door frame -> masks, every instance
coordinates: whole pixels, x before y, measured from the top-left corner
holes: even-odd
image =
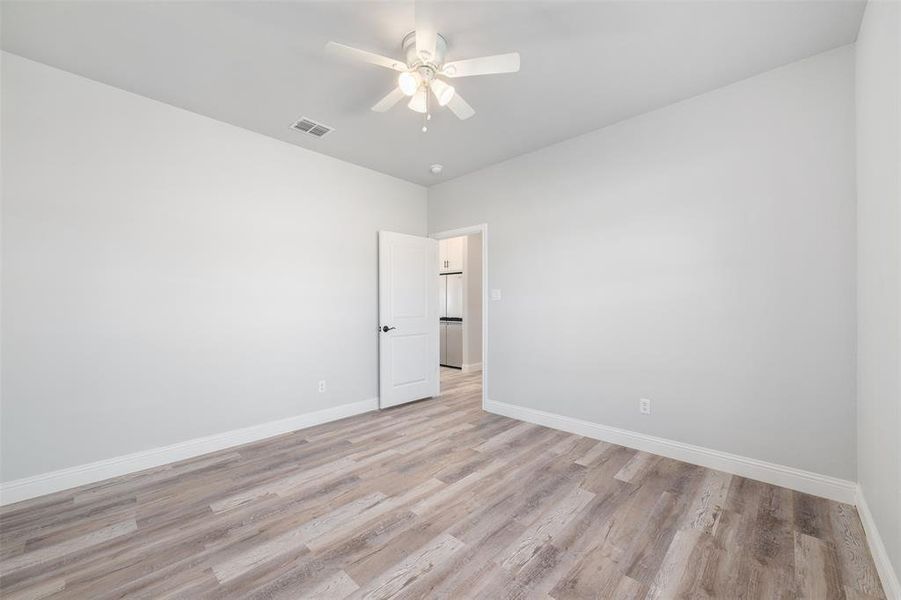
[[[489,364],[487,351],[488,347],[488,326],[489,312],[488,301],[490,290],[488,290],[488,227],[487,222],[475,225],[467,226],[450,230],[430,233],[428,237],[438,240],[476,234],[481,234],[482,246],[481,260],[482,264],[482,292],[481,296],[482,312],[482,357],[481,361],[482,385],[482,407],[484,411],[488,395],[488,372]]]

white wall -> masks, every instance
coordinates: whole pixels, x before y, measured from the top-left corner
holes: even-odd
[[[466,293],[464,317],[464,366],[480,365],[482,361],[481,355],[482,351],[482,234],[477,234],[465,236],[465,245],[464,276]]]
[[[855,221],[853,47],[844,47],[429,188],[429,229],[439,231],[486,222],[489,226],[489,288],[502,291],[502,300],[488,304],[490,385],[489,398],[848,479],[855,480]],[[639,415],[638,399],[651,398],[653,415]]]
[[[896,573],[901,573],[901,406],[901,180],[901,114],[901,11],[897,2],[871,2],[867,6],[858,38],[856,64],[858,235],[858,476],[862,491]]]
[[[2,57],[2,325],[2,477],[5,481],[370,398],[377,396],[377,229],[425,234],[427,197],[424,188],[4,53]],[[328,381],[327,393],[316,392],[319,379]]]

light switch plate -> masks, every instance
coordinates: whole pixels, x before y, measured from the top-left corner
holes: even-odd
[[[501,300],[501,290],[499,289],[492,289],[490,292],[490,297],[492,301],[497,301]]]

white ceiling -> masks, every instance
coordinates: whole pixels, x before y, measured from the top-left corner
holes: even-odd
[[[515,51],[521,52],[522,70],[516,74],[456,79],[454,85],[478,113],[463,123],[445,109],[436,112],[427,135],[419,132],[420,116],[400,104],[384,115],[368,109],[395,85],[395,73],[374,66],[341,62],[323,52],[324,43],[333,40],[399,58],[400,40],[413,26],[412,2],[41,2],[2,2],[2,49],[130,91],[426,186],[724,85],[855,40],[864,7],[862,1],[522,2],[446,2],[434,5],[438,29],[449,41],[448,60]],[[321,141],[288,129],[302,115],[337,128]],[[429,173],[431,163],[446,165],[440,177]]]

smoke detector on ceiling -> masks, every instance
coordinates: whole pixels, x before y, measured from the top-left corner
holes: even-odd
[[[430,166],[430,172],[434,175],[439,175],[443,170],[443,165],[437,163]]]

